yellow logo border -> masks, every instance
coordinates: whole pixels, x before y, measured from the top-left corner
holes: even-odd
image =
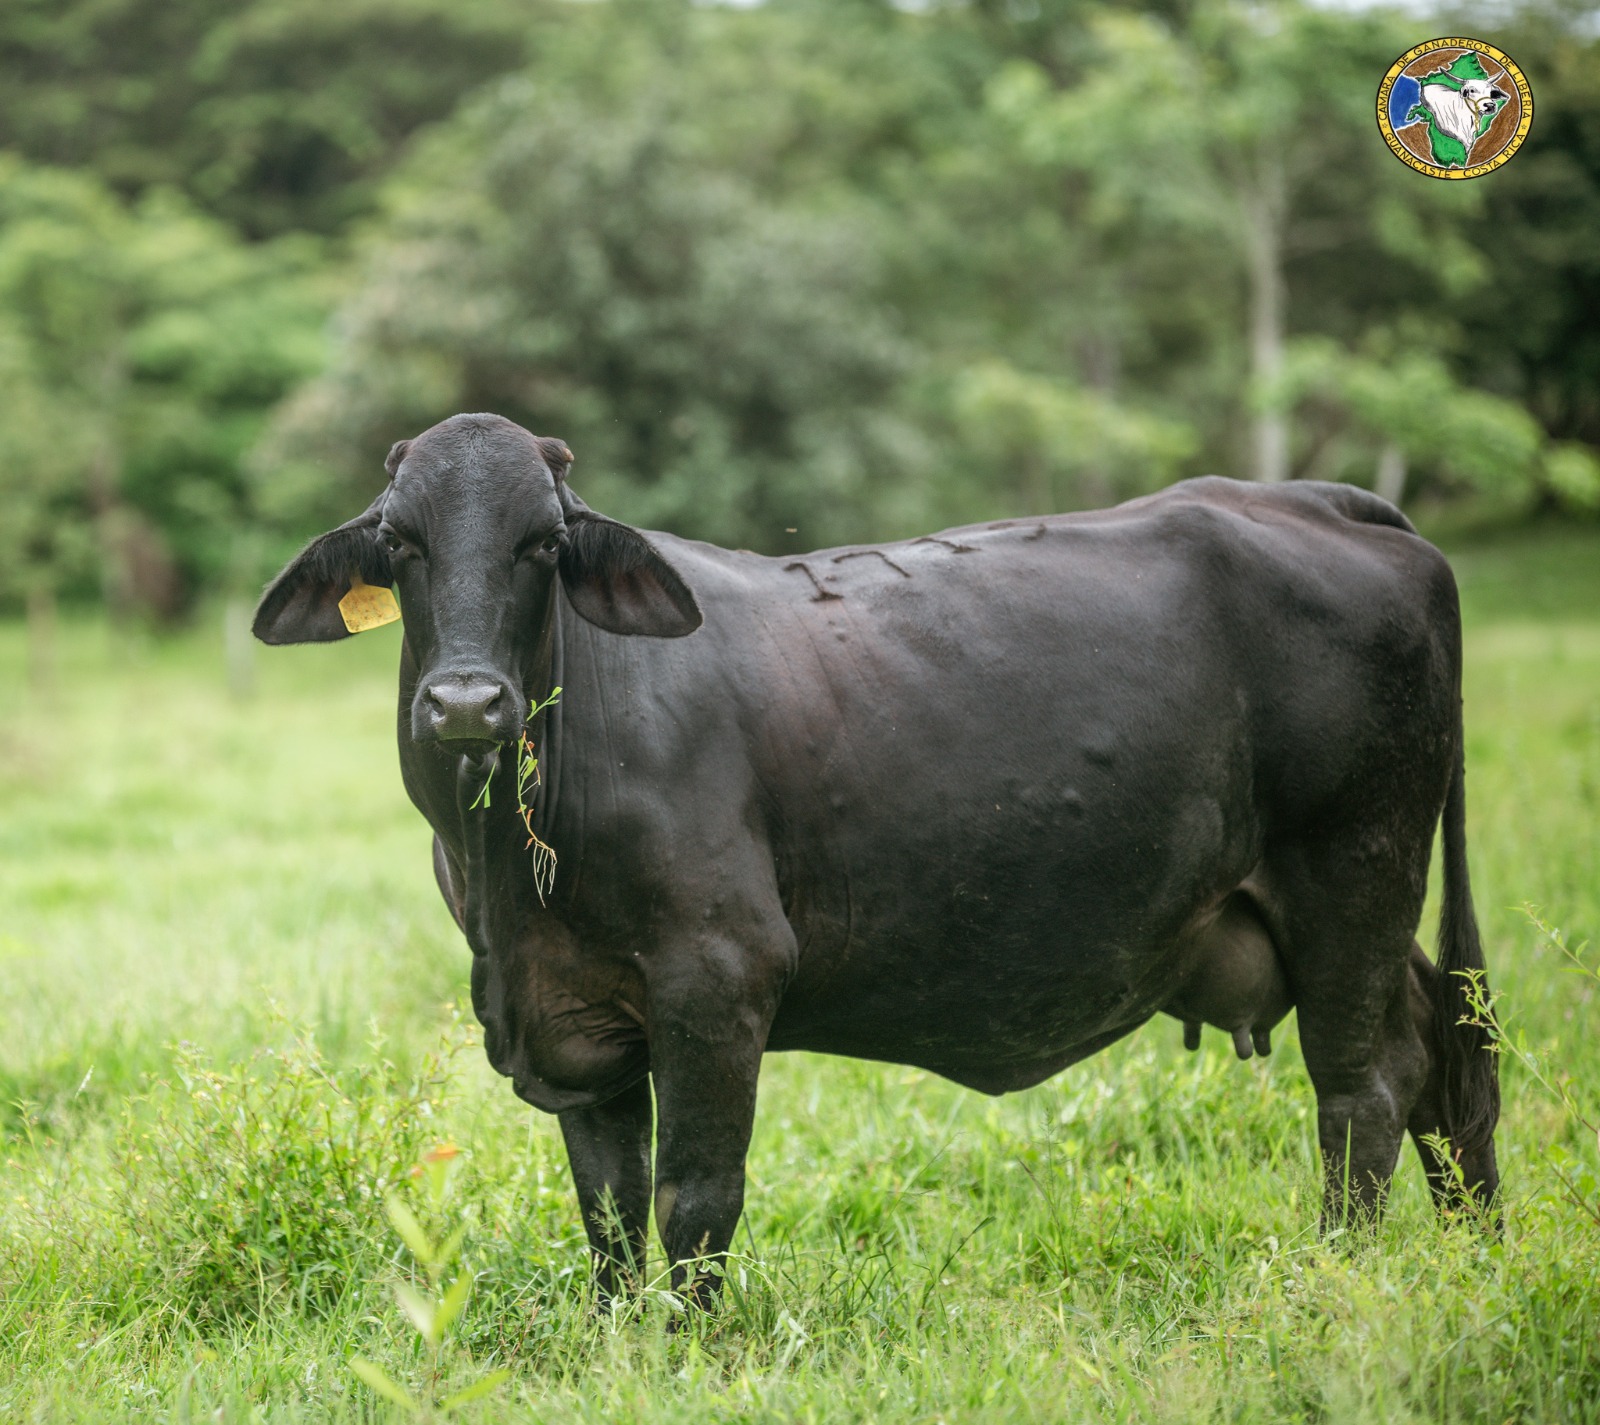
[[[1379,129],[1389,149],[1410,168],[1428,177],[1449,180],[1471,179],[1483,176],[1504,165],[1517,153],[1530,130],[1534,108],[1531,88],[1521,69],[1502,50],[1481,40],[1465,37],[1441,37],[1424,42],[1407,51],[1389,68],[1378,90],[1376,106]],[[1395,81],[1407,66],[1430,51],[1450,48],[1474,50],[1487,55],[1501,65],[1516,87],[1521,101],[1521,117],[1517,129],[1505,147],[1490,160],[1464,168],[1445,168],[1418,159],[1398,138],[1389,120],[1388,104]]]

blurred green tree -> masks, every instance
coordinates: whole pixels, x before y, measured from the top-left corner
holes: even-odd
[[[1475,6],[1455,20],[1466,28],[1449,33],[1490,33],[1522,66],[1534,91],[1535,119],[1523,149],[1482,188],[1482,205],[1463,222],[1463,234],[1485,257],[1487,276],[1459,316],[1460,338],[1448,355],[1459,378],[1525,404],[1554,439],[1600,447],[1600,215],[1600,35],[1596,35],[1594,6],[1586,0],[1528,0],[1486,14]]]
[[[1125,404],[1115,389],[1054,365],[1075,307],[1016,270],[1068,231],[1055,216],[1018,243],[992,201],[994,166],[983,148],[982,55],[953,42],[971,29],[874,5],[811,0],[747,14],[658,6],[607,6],[527,77],[499,81],[397,173],[385,222],[340,322],[343,338],[335,367],[287,406],[260,457],[260,507],[290,524],[331,519],[367,494],[389,441],[460,408],[489,407],[566,438],[578,453],[584,490],[632,518],[768,550],[1109,498],[1154,487],[1180,472],[1197,444],[1186,420]],[[965,203],[987,208],[981,232],[965,220]],[[1021,181],[1025,210],[1036,177]]]
[[[1250,378],[1255,395],[1249,470],[1257,480],[1287,480],[1292,468],[1287,413],[1274,395],[1281,382],[1289,330],[1287,264],[1292,246],[1345,238],[1382,192],[1384,150],[1348,141],[1355,131],[1370,139],[1372,74],[1381,74],[1397,43],[1392,19],[1322,11],[1292,0],[1247,7],[1232,0],[1205,0],[1191,9],[1181,30],[1148,15],[1108,10],[1096,18],[1086,76],[1066,89],[1058,89],[1038,66],[1017,64],[997,78],[992,93],[996,108],[1015,123],[1025,151],[1091,180],[1084,224],[1137,242],[1182,242],[1202,253],[1208,268],[1242,276]],[[1326,236],[1310,231],[1304,194],[1332,185],[1343,190],[1345,222]]]
[[[1116,499],[1188,474],[1334,475],[1404,494],[1476,489],[1507,507],[1600,507],[1600,268],[1591,235],[1600,213],[1600,46],[1576,0],[1531,0],[1447,23],[1503,42],[1533,77],[1539,114],[1524,154],[1489,181],[1434,184],[1397,165],[1377,139],[1370,110],[1378,75],[1415,38],[1413,21],[1290,0],[950,0],[768,0],[752,8],[669,0],[363,0],[333,9],[303,0],[15,0],[0,19],[0,405],[0,482],[12,516],[0,534],[0,606],[75,594],[169,615],[206,589],[249,582],[284,546],[368,496],[388,443],[460,408],[491,407],[574,443],[584,492],[626,517],[771,551]]]
[[[572,444],[582,490],[598,506],[707,538],[777,547],[859,529],[881,486],[898,485],[916,437],[898,418],[892,394],[909,361],[892,313],[873,293],[880,261],[862,203],[835,182],[826,202],[795,203],[761,189],[766,154],[784,141],[783,125],[761,106],[760,72],[658,20],[576,44],[563,59],[561,81],[505,79],[439,132],[398,177],[383,234],[366,257],[360,290],[340,316],[341,344],[330,372],[294,397],[261,457],[260,508],[287,523],[338,518],[369,497],[388,444],[458,410],[493,409]],[[702,81],[717,68],[740,75],[751,123],[737,145],[731,96]],[[690,17],[697,27],[746,29],[748,16]]]
[[[1524,495],[1543,472],[1544,436],[1536,421],[1519,404],[1459,385],[1439,356],[1411,349],[1387,360],[1354,354],[1327,338],[1304,338],[1290,344],[1274,397],[1279,410],[1301,410],[1311,437],[1306,476],[1371,484],[1397,505],[1403,501],[1408,470],[1420,463],[1502,499]]]
[[[324,362],[322,327],[328,299],[316,275],[319,250],[305,238],[252,247],[170,195],[154,194],[132,209],[88,175],[0,160],[0,359],[10,379],[0,382],[0,500],[8,509],[0,567],[0,600],[99,591],[112,608],[175,616],[199,584],[219,582],[228,572],[243,511],[240,461],[276,400]]]
[[[491,76],[526,63],[537,26],[558,23],[562,7],[535,0],[265,0],[9,0],[0,10],[0,144],[39,163],[89,168],[125,197],[156,187],[180,188],[199,206],[257,237],[297,230],[331,232],[369,208],[375,186],[413,130],[450,113],[461,95]]]

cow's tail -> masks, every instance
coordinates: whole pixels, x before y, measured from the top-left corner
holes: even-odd
[[[1466,850],[1464,741],[1460,697],[1456,697],[1454,761],[1442,816],[1443,888],[1437,947],[1437,974],[1433,984],[1434,1044],[1442,1059],[1438,1066],[1445,1134],[1462,1161],[1476,1162],[1490,1145],[1499,1114],[1498,1054],[1494,1050],[1484,957],[1472,900]]]

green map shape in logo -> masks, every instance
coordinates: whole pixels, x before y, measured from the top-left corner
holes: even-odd
[[[1427,124],[1431,152],[1435,163],[1442,167],[1467,167],[1469,147],[1440,127],[1435,114],[1425,103],[1417,102],[1406,116],[1406,123],[1421,121]],[[1437,85],[1459,91],[1466,82],[1474,80],[1487,82],[1489,77],[1478,55],[1469,51],[1458,56],[1450,66],[1416,78],[1419,86]],[[1474,139],[1481,138],[1491,125],[1498,112],[1497,108],[1478,116]]]

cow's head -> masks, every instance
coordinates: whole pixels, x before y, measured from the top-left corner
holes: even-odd
[[[1494,114],[1509,99],[1509,94],[1487,80],[1472,80],[1464,81],[1460,89],[1461,97],[1475,117],[1481,118]]]
[[[590,512],[564,483],[573,456],[562,440],[537,437],[501,416],[457,415],[392,448],[386,462],[390,482],[365,513],[311,542],[266,589],[255,616],[254,633],[270,645],[335,640],[349,636],[339,604],[357,581],[395,589],[419,675],[410,718],[415,740],[457,743],[463,749],[517,739],[532,697],[546,690],[558,578],[576,612],[612,634],[676,637],[694,632],[702,618],[693,596],[676,571],[637,530]]]

